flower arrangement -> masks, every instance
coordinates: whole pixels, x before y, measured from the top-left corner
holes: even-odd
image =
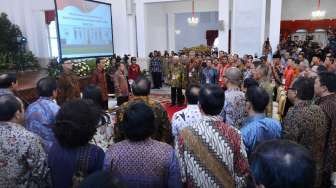
[[[92,71],[89,66],[85,61],[74,61],[73,64],[72,70],[77,76],[81,77],[88,76],[91,72]]]

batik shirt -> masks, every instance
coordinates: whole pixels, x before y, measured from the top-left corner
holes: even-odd
[[[28,131],[22,126],[14,123],[6,122],[0,122],[0,186],[3,187],[33,188],[38,187],[48,187],[50,183],[49,171],[47,167],[47,158],[46,154],[43,149],[40,139],[38,136]]]
[[[316,104],[318,104],[325,113],[327,117],[327,138],[326,153],[324,154],[325,158],[324,175],[323,174],[324,180],[322,181],[330,183],[330,176],[332,172],[336,172],[336,119],[336,94],[332,94],[327,96],[323,97],[318,100],[317,100]],[[324,187],[328,187],[330,185],[323,184],[327,186]]]
[[[27,110],[25,114],[25,125],[26,129],[38,135],[42,138],[44,148],[48,154],[49,149],[54,141],[55,141],[54,132],[53,134],[52,128],[55,122],[55,119],[56,115],[60,108],[52,99],[45,97],[40,97],[37,101],[28,106]]]
[[[225,100],[224,104],[223,109],[220,115],[228,125],[235,126],[233,127],[240,128],[241,124],[245,115],[245,94],[242,92],[237,88],[238,89],[229,89],[225,91]]]
[[[104,163],[104,169],[113,172],[122,181],[126,183],[127,187],[134,188],[140,188],[144,187],[149,188],[182,188],[180,170],[174,150],[170,145],[150,139],[143,140],[145,141],[132,142],[128,140],[123,141],[110,146],[106,153]]]
[[[172,132],[174,137],[177,138],[180,131],[188,125],[197,123],[201,118],[201,113],[199,108],[197,104],[195,105],[189,105],[184,109],[175,113],[174,114],[172,120]]]
[[[120,126],[122,126],[123,117],[125,112],[129,106],[135,103],[139,102],[143,102],[149,106],[153,110],[155,118],[155,125],[157,128],[155,132],[152,136],[153,139],[170,144],[173,144],[173,140],[171,132],[171,125],[169,121],[168,115],[166,111],[162,106],[161,104],[157,102],[152,100],[147,96],[136,96],[138,97],[133,97],[130,101],[125,103],[121,106],[118,109],[116,113],[116,123],[114,127],[114,142],[119,142],[125,139],[125,136],[123,132],[120,128]]]
[[[315,182],[317,187],[321,187],[322,170],[323,160],[325,152],[325,148],[327,128],[326,116],[320,107],[316,105],[312,105],[312,101],[303,101],[290,108],[284,120],[283,138],[294,141],[302,145],[308,149],[311,153],[316,163],[317,177]]]
[[[241,132],[246,149],[247,153],[250,154],[255,148],[258,144],[267,140],[275,139],[279,139],[281,138],[282,128],[280,122],[274,119],[266,117],[264,114],[257,114],[257,115],[250,117],[249,117],[243,122],[243,126],[241,130]]]
[[[269,97],[269,102],[266,108],[266,113],[267,117],[273,117],[273,100],[274,86],[268,81],[260,81],[259,83],[260,87],[261,87],[268,93]]]
[[[203,115],[201,120],[196,124],[187,127],[182,130],[179,136],[179,140],[177,153],[180,162],[182,179],[186,184],[188,188],[201,187],[207,188],[224,187],[234,187],[238,188],[245,187],[250,176],[248,161],[244,145],[239,131],[235,128],[224,123],[220,116],[205,116]]]

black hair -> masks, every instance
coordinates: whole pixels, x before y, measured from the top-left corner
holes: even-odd
[[[102,93],[102,92],[99,86],[98,86],[92,84],[88,85],[88,86],[84,88],[83,93],[83,99],[90,99],[96,103],[96,104],[101,105],[103,104]]]
[[[281,59],[281,55],[279,53],[275,53],[273,56],[273,60],[274,59],[276,58]]]
[[[292,89],[296,90],[297,94],[297,97],[302,100],[312,100],[314,96],[314,79],[305,77],[300,77],[295,80],[294,81],[293,86],[292,84]]]
[[[101,57],[100,57],[98,58],[96,58],[96,65],[100,64],[102,59],[103,60],[105,59]]]
[[[210,115],[218,115],[221,111],[223,107],[224,103],[224,92],[219,86],[210,84],[206,84],[201,88],[199,96],[199,103],[201,108],[205,114]]]
[[[82,100],[75,100],[67,102],[62,106],[58,113],[56,117],[56,122],[54,128],[53,126],[53,131],[56,138],[61,146],[67,148],[75,148],[86,145],[93,137],[96,132],[96,126],[98,125],[101,115],[101,109],[91,100],[86,100],[80,99]]]
[[[23,108],[22,104],[15,96],[11,95],[3,95],[1,96],[0,97],[0,121],[9,121],[14,117],[16,112],[19,111],[21,112],[22,106]]]
[[[37,84],[37,91],[39,96],[44,97],[50,97],[54,94],[53,93],[57,88],[57,82],[55,78],[50,77],[46,77],[41,79],[40,79]]]
[[[192,83],[192,84],[189,85],[185,92],[185,93],[187,100],[188,104],[196,104],[198,103],[199,93],[200,86],[197,84]]]
[[[322,86],[326,86],[329,92],[336,92],[336,75],[335,73],[327,72],[322,72],[318,74],[320,82]]]
[[[251,78],[246,78],[243,82],[243,87],[248,89],[250,87],[255,86],[259,86],[259,84],[255,79]]]
[[[136,57],[131,57],[131,61],[135,60],[136,62]]]
[[[131,141],[140,141],[144,140],[148,138],[155,132],[154,113],[152,109],[144,103],[142,102],[136,102],[138,103],[131,104],[127,109],[124,114],[123,121],[121,128],[121,130],[125,133],[125,137]]]
[[[151,84],[150,80],[147,78],[143,76],[139,76],[132,85],[132,91],[135,96],[148,96],[150,94]]]
[[[327,70],[327,68],[323,65],[319,65],[317,68],[317,73],[326,72]]]
[[[119,179],[115,177],[115,175],[110,172],[104,171],[99,171],[90,175],[83,181],[79,187],[80,188],[124,188],[125,186]]]
[[[263,185],[267,188],[312,188],[314,185],[316,169],[314,160],[308,150],[302,146],[293,142],[286,140],[271,140],[260,144],[252,154],[251,159],[251,170],[254,177],[257,185]]]
[[[17,81],[16,74],[14,73],[6,73],[8,74],[4,74],[0,75],[0,88],[5,89],[9,88],[11,87],[14,82],[14,85]]]
[[[268,94],[263,88],[255,86],[254,86],[247,88],[246,96],[247,102],[248,100],[251,104],[253,108],[253,110],[259,113],[263,113],[265,110],[269,102],[269,98],[270,98]]]

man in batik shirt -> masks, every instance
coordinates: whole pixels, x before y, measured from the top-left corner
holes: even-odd
[[[315,95],[320,98],[316,102],[321,108],[325,113],[327,117],[327,133],[325,151],[324,155],[325,157],[325,162],[323,170],[323,187],[330,187],[330,178],[331,174],[336,172],[336,114],[336,75],[333,73],[324,72],[319,74],[317,79],[315,79],[315,83],[314,87]]]
[[[242,74],[240,70],[239,69],[235,67],[230,67],[232,68],[227,69],[224,77],[224,81],[226,84],[227,91],[226,89],[225,94],[225,101],[223,109],[220,115],[221,115],[224,120],[227,124],[235,127],[239,129],[243,120],[245,112],[245,94],[241,91],[240,90],[240,86],[242,78]]]
[[[266,108],[266,116],[268,117],[272,117],[273,115],[273,98],[274,86],[270,81],[269,76],[268,78],[269,69],[266,65],[262,64],[263,65],[259,65],[254,73],[253,78],[259,82],[260,87],[262,87],[268,93],[269,97],[269,102]]]
[[[199,187],[209,188],[212,187],[234,187],[238,188],[245,187],[250,179],[249,166],[245,149],[240,133],[237,129],[224,123],[222,119],[219,115],[224,103],[224,92],[220,87],[207,84],[201,88],[199,99],[199,103],[202,113],[202,117],[200,121],[189,126],[183,129],[179,136],[177,153],[181,166],[182,181],[186,183],[186,186],[190,188]]]
[[[26,129],[38,135],[42,138],[44,148],[47,153],[52,145],[55,141],[54,133],[53,133],[52,129],[54,125],[56,115],[60,108],[54,100],[56,99],[57,95],[57,84],[55,79],[50,77],[46,77],[41,79],[37,84],[37,90],[39,95],[39,99],[33,103],[29,105],[25,114],[25,125]]]
[[[4,95],[0,97],[0,170],[0,183],[1,187],[13,187],[22,188],[33,187],[31,188],[40,187],[50,187],[50,181],[49,170],[47,167],[47,156],[43,149],[40,139],[37,135],[26,130],[21,124],[23,121],[24,108],[22,103],[19,99],[12,95]],[[5,109],[11,109],[9,110],[3,110]]]
[[[143,102],[150,106],[154,112],[155,118],[156,130],[152,138],[159,141],[167,143],[171,145],[173,144],[173,140],[171,131],[171,127],[167,113],[160,103],[156,102],[149,98],[150,91],[151,85],[150,81],[146,78],[140,76],[132,85],[132,90],[134,97],[129,101],[121,105],[118,109],[116,115],[116,123],[114,127],[114,141],[119,142],[125,139],[125,136],[121,128],[123,119],[124,113],[129,106],[137,102]]]
[[[186,90],[186,96],[187,102],[188,104],[186,108],[182,110],[175,113],[174,114],[172,120],[172,131],[174,138],[177,138],[181,130],[187,126],[191,124],[197,123],[201,118],[201,114],[200,110],[198,106],[198,97],[200,88],[199,85],[195,84],[190,84]]]
[[[171,105],[174,106],[177,104],[180,105],[184,104],[183,103],[182,89],[185,77],[185,71],[184,66],[180,63],[179,58],[178,56],[174,56],[172,60],[172,65],[169,69],[168,80],[169,78],[171,89]]]
[[[316,164],[316,177],[315,186],[316,188],[321,187],[322,171],[325,149],[326,138],[327,128],[326,116],[322,109],[319,106],[312,104],[312,102],[314,95],[314,79],[302,77],[298,77],[288,89],[288,99],[295,105],[290,108],[284,120],[283,133],[283,138],[294,141],[302,145],[308,149],[311,153],[313,157]]]

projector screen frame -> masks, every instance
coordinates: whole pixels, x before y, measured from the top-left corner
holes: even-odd
[[[108,5],[110,8],[111,18],[111,28],[112,44],[112,48],[113,52],[112,55],[106,55],[94,56],[76,57],[71,57],[63,58],[61,43],[60,33],[59,26],[58,13],[57,0],[54,0],[55,8],[55,15],[57,35],[58,47],[58,54],[60,62],[63,62],[67,60],[76,59],[87,59],[91,58],[108,57],[112,57],[114,53],[115,55],[114,43],[113,30],[112,5],[111,3],[103,2],[96,0],[83,0],[81,1],[85,1],[97,3]]]

